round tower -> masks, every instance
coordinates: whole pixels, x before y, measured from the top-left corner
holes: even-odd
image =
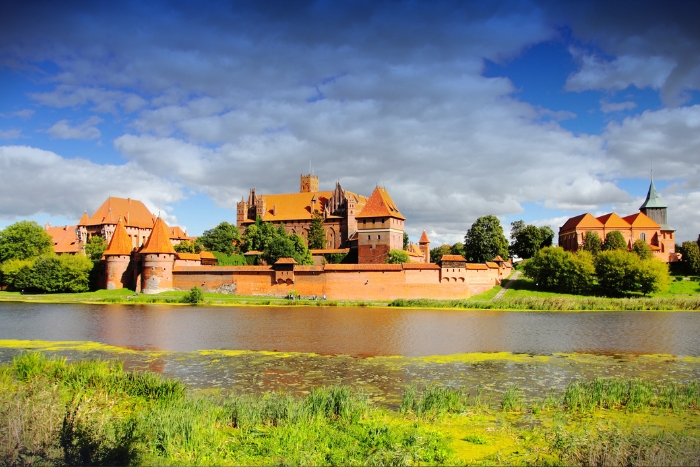
[[[176,253],[170,241],[164,221],[159,216],[154,225],[152,231],[146,244],[141,251],[142,257],[142,293],[149,294],[153,294],[173,289],[173,270]]]
[[[110,290],[128,288],[132,285],[128,271],[131,261],[131,242],[121,219],[119,219],[108,247],[103,254],[105,261],[105,289]]]

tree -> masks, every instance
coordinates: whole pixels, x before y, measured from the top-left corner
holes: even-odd
[[[540,229],[541,243],[540,248],[549,247],[547,246],[552,246],[554,237],[554,232],[550,226],[541,226]]]
[[[460,256],[465,257],[465,254],[464,243],[459,242],[452,245],[452,249],[451,254]]]
[[[606,251],[617,250],[627,250],[627,242],[621,232],[615,230],[610,232],[606,235],[605,240],[603,244],[602,249]]]
[[[632,251],[638,255],[641,259],[645,260],[653,258],[653,253],[650,246],[642,239],[638,239],[633,243]]]
[[[681,262],[682,262],[684,273],[691,275],[696,275],[700,274],[700,249],[696,242],[686,241],[681,244],[680,250],[682,257]]]
[[[602,249],[602,241],[600,237],[597,232],[586,231],[583,236],[583,250],[588,252],[593,255],[597,255]]]
[[[533,225],[526,225],[524,228],[520,229],[515,238],[514,242],[511,246],[510,251],[521,258],[526,259],[533,257],[537,251],[541,250],[542,240],[542,233],[540,229]]]
[[[638,256],[630,253],[621,249],[611,249],[613,250],[602,251],[596,258],[596,262],[595,267],[599,285],[608,295],[614,295],[637,291],[635,274],[637,269],[637,264],[640,260]]]
[[[323,215],[317,210],[315,210],[312,216],[312,218],[308,236],[308,249],[323,249],[326,245],[325,232],[323,226]]]
[[[273,264],[278,260],[285,257],[292,258],[300,265],[309,265],[313,264],[313,259],[309,250],[303,238],[297,234],[287,234],[282,224],[278,229],[273,229],[274,233],[263,251],[262,257],[269,265]]]
[[[104,238],[98,235],[94,235],[90,237],[85,245],[85,253],[91,261],[96,262],[100,260],[105,250],[107,249],[108,245]]]
[[[28,260],[50,252],[52,251],[53,243],[51,236],[40,226],[35,221],[20,221],[6,227],[6,228],[0,231],[0,263],[13,259]]]
[[[227,222],[222,222],[213,229],[207,230],[197,239],[208,251],[217,251],[228,254],[238,253],[241,238],[240,233],[237,227]]]
[[[567,252],[560,247],[544,247],[537,252],[523,267],[525,275],[533,279],[539,287],[552,290],[559,290],[577,294],[585,292],[592,287],[594,274],[593,258],[591,254],[584,251],[576,253]]]
[[[179,253],[199,253],[201,249],[201,244],[195,241],[183,240],[177,244],[173,246],[174,250]]]
[[[392,264],[402,264],[409,263],[410,259],[408,253],[403,250],[393,249],[388,252],[387,257],[385,260],[385,263]]]
[[[440,261],[443,255],[452,254],[452,247],[448,244],[443,244],[443,245],[430,249],[430,259],[431,263],[436,263]]]
[[[491,261],[498,255],[504,258],[508,258],[508,242],[504,235],[499,219],[492,215],[478,217],[464,237],[464,246],[466,258],[469,262],[480,263]]]
[[[13,290],[22,290],[30,287],[31,271],[33,264],[33,260],[10,259],[2,264],[0,268],[3,278],[3,284],[9,286],[7,287]]]
[[[245,232],[244,251],[265,251],[275,235],[276,231],[275,227],[270,222],[263,222],[259,217],[256,219],[256,223],[247,227]]]
[[[90,276],[94,263],[84,255],[66,255],[58,256],[50,252],[31,261],[25,260],[11,260],[3,264],[3,272],[8,286],[15,290],[33,290],[46,293],[67,292],[84,292],[89,290]]]
[[[642,260],[638,263],[637,276],[637,281],[639,285],[639,291],[646,295],[667,289],[670,283],[670,277],[668,265],[660,260],[651,257],[650,259]]]
[[[403,250],[407,250],[410,242],[409,235],[405,232],[403,232]]]

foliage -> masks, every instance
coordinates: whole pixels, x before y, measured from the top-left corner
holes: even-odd
[[[539,228],[533,225],[526,225],[522,219],[511,223],[511,243],[509,247],[509,254],[512,256],[516,255],[521,258],[526,259],[531,258],[540,249],[544,247],[551,246],[554,238],[554,233],[549,226],[544,226]]]
[[[292,258],[300,265],[313,265],[313,259],[309,250],[303,238],[297,234],[287,234],[282,224],[278,229],[273,229],[274,233],[263,251],[262,257],[269,265],[273,264],[278,260],[285,257]]]
[[[533,279],[538,287],[552,290],[569,291],[573,293],[580,293],[588,291],[593,285],[594,268],[592,255],[585,251],[574,253],[568,252],[559,247],[545,247],[537,252],[523,267],[525,275]]]
[[[587,251],[594,255],[596,255],[601,251],[603,246],[601,238],[597,232],[590,231],[586,231],[583,236],[583,250]]]
[[[698,247],[698,243],[690,241],[684,241],[678,251],[683,255],[681,260],[684,273],[691,275],[700,275],[700,248]]]
[[[246,251],[265,251],[276,234],[276,230],[273,224],[267,222],[263,222],[258,216],[255,223],[247,227],[245,232],[244,249]]]
[[[90,273],[94,265],[92,261],[83,255],[67,255],[57,256],[53,254],[47,254],[39,257],[33,261],[9,261],[3,265],[4,282],[13,290],[30,290],[48,293],[65,292],[85,292],[89,290],[90,278]]]
[[[105,250],[107,249],[108,245],[105,239],[98,235],[94,235],[90,237],[85,245],[85,253],[90,260],[94,262],[100,261]]]
[[[197,240],[203,247],[210,251],[217,251],[228,254],[239,253],[241,238],[238,228],[234,225],[227,222],[222,222],[213,229],[206,230]]]
[[[602,250],[606,251],[619,250],[627,250],[627,242],[621,232],[615,230],[610,232],[606,235],[605,240],[602,246]]]
[[[544,247],[552,246],[555,233],[550,226],[542,226],[540,228],[541,244],[541,248]]]
[[[349,253],[326,253],[323,255],[326,263],[327,264],[341,264],[347,258],[348,254]]]
[[[497,217],[490,215],[478,217],[464,237],[464,246],[466,258],[469,262],[480,263],[491,261],[498,255],[504,258],[508,258],[508,243],[503,233],[503,230]]]
[[[431,248],[430,253],[430,259],[431,263],[437,263],[441,260],[442,256],[448,254],[452,254],[452,247],[448,244],[444,244],[435,248]]]
[[[195,286],[190,289],[190,291],[182,298],[182,302],[192,305],[198,305],[204,302],[204,294],[201,288]]]
[[[308,236],[308,249],[322,249],[326,247],[325,232],[323,226],[323,215],[316,209],[313,214],[309,231]]]
[[[20,221],[6,227],[6,228],[0,231],[0,263],[12,259],[29,260],[52,251],[53,241],[46,231],[34,221]]]
[[[636,254],[621,250],[602,251],[596,258],[595,267],[599,285],[606,293],[614,295],[628,293],[640,292],[646,295],[667,288],[670,281],[670,277],[667,264],[655,259],[642,260]]]
[[[242,266],[247,264],[245,255],[239,254],[227,254],[219,252],[211,252],[217,260],[217,265],[222,266]]]
[[[451,254],[460,256],[465,257],[465,253],[464,244],[465,243],[459,242],[452,245],[452,249]]]
[[[637,254],[640,258],[644,260],[653,258],[653,253],[649,245],[645,241],[641,239],[637,239],[633,244],[632,251]]]
[[[173,246],[174,250],[179,253],[191,253],[193,254],[200,253],[202,248],[202,244],[198,241],[183,240],[177,244]]]
[[[405,264],[410,262],[409,256],[407,252],[403,250],[391,249],[388,253],[384,263],[393,264]]]
[[[409,236],[404,230],[403,235],[403,250],[407,250],[410,242]]]

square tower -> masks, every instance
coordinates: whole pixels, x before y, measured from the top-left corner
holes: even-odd
[[[311,192],[319,192],[319,177],[311,174],[306,175],[300,175],[300,193]]]

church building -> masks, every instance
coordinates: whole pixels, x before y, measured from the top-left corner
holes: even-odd
[[[583,247],[583,237],[586,232],[597,232],[602,241],[610,231],[620,231],[627,242],[627,246],[629,250],[637,239],[641,239],[649,245],[655,257],[665,262],[674,262],[679,260],[679,256],[675,250],[675,230],[667,224],[667,206],[661,199],[656,189],[652,178],[645,202],[641,206],[638,213],[623,217],[613,212],[596,218],[588,212],[568,219],[559,230],[559,246],[568,251],[577,251]]]

